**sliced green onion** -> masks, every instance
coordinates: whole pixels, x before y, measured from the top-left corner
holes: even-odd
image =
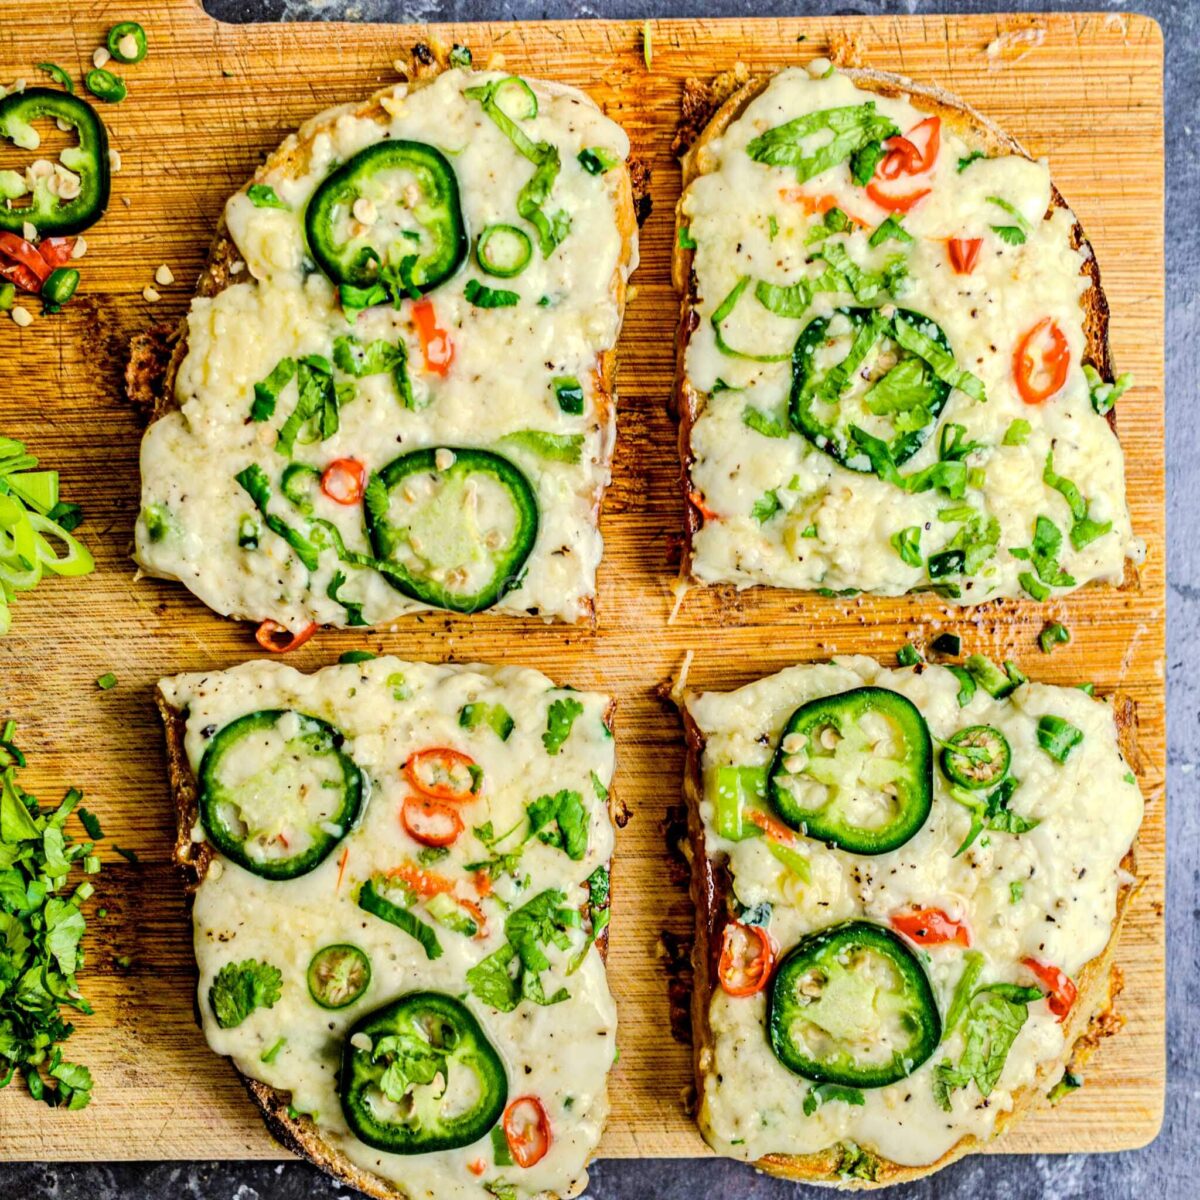
[[[252,183],[247,189],[247,196],[255,207],[262,208],[272,208],[290,211],[289,207],[278,195],[272,186],[259,183]]]
[[[99,688],[106,691],[114,689],[117,685],[118,681],[117,676],[111,672],[107,672],[97,678],[96,683]]]
[[[1071,636],[1069,630],[1059,622],[1053,622],[1047,624],[1039,634],[1039,644],[1043,653],[1050,654],[1056,645],[1068,644],[1071,640]]]
[[[476,259],[481,269],[490,275],[501,278],[511,278],[517,276],[526,268],[532,257],[532,241],[523,229],[508,224],[496,224],[486,227],[476,241]]]
[[[1049,714],[1040,718],[1037,729],[1038,743],[1047,754],[1060,764],[1065,763],[1075,746],[1082,742],[1084,735],[1082,731],[1063,718]]]
[[[584,408],[584,391],[580,382],[575,376],[561,376],[554,378],[553,383],[554,394],[559,407],[562,412],[569,415],[582,415]]]
[[[448,57],[449,67],[469,70],[473,64],[473,55],[469,47],[455,42]]]
[[[602,175],[615,166],[619,160],[610,152],[600,147],[590,147],[583,150],[578,154],[577,158],[584,170],[593,175]]]

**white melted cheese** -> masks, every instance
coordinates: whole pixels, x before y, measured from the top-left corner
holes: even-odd
[[[321,115],[299,134],[312,142],[306,169],[295,177],[280,165],[259,176],[290,208],[256,208],[243,190],[228,200],[225,222],[248,270],[218,296],[193,300],[188,319],[188,350],[175,383],[179,409],[151,425],[141,450],[143,515],[136,528],[136,559],[148,574],[178,580],[221,614],[257,620],[271,618],[297,631],[311,622],[346,625],[346,610],[326,594],[336,570],[350,575],[341,597],[361,605],[371,625],[422,609],[369,569],[346,568],[329,549],[311,574],[279,537],[267,532],[257,552],[238,548],[239,519],[255,510],[233,476],[251,463],[261,464],[273,483],[273,510],[301,529],[305,520],[278,492],[284,457],[274,449],[277,429],[296,405],[296,382],[283,389],[270,422],[248,421],[255,386],[285,357],[332,354],[334,338],[352,331],[365,345],[377,338],[406,343],[418,411],[401,406],[389,373],[358,379],[356,399],[340,408],[340,429],[333,438],[295,447],[294,460],[321,468],[335,459],[353,456],[375,472],[400,454],[427,447],[479,445],[509,457],[530,478],[540,507],[540,530],[522,583],[495,607],[503,611],[574,621],[586,614],[602,549],[595,508],[608,478],[616,413],[596,413],[596,355],[614,347],[622,317],[614,284],[622,250],[616,203],[617,171],[591,176],[576,159],[581,149],[594,146],[623,161],[630,150],[625,132],[575,89],[532,81],[540,112],[521,126],[530,137],[557,145],[562,163],[548,206],[570,214],[571,232],[547,259],[535,248],[529,266],[515,279],[497,280],[479,271],[472,252],[464,268],[429,294],[439,323],[454,344],[454,360],[445,378],[426,372],[408,304],[370,308],[348,325],[331,284],[308,260],[303,230],[303,209],[317,186],[337,164],[386,137],[433,143],[447,156],[457,176],[466,229],[472,240],[491,223],[518,224],[516,197],[534,169],[465,90],[501,76],[452,70],[412,93],[401,83],[383,101],[391,119],[360,118],[345,108]],[[580,463],[551,462],[503,437],[527,429],[584,437]],[[314,489],[314,515],[336,524],[350,549],[367,550],[360,506],[339,505]],[[520,293],[516,307],[477,309],[463,296],[467,279]],[[558,376],[575,376],[585,388],[584,413],[575,417],[561,412],[551,382]],[[155,541],[143,514],[153,506],[162,518]]]
[[[604,723],[607,696],[563,690],[532,669],[436,666],[384,658],[305,674],[277,662],[255,661],[227,671],[176,676],[160,684],[169,703],[187,711],[185,750],[195,772],[214,733],[236,718],[261,709],[288,707],[326,720],[346,735],[344,748],[368,778],[368,800],[358,825],[317,869],[293,881],[267,882],[218,855],[196,893],[193,914],[199,1007],[207,1040],[216,1053],[230,1056],[244,1074],[291,1094],[293,1107],[312,1116],[323,1138],[357,1165],[400,1187],[409,1200],[486,1200],[484,1184],[504,1179],[523,1198],[549,1193],[574,1196],[586,1186],[585,1163],[596,1148],[608,1111],[606,1079],[616,1051],[616,1011],[601,957],[593,947],[573,975],[565,969],[584,941],[577,930],[568,951],[547,947],[553,966],[543,976],[547,995],[565,985],[570,999],[544,1008],[525,1001],[508,1014],[482,1003],[467,989],[466,971],[504,944],[505,909],[496,897],[480,901],[488,919],[485,937],[470,938],[435,924],[444,954],[431,962],[415,939],[359,908],[353,898],[363,880],[417,856],[422,847],[406,835],[398,816],[409,789],[400,770],[411,752],[431,746],[449,746],[471,756],[484,771],[480,798],[461,808],[467,831],[430,871],[464,878],[463,863],[488,858],[488,850],[468,831],[490,819],[498,832],[519,824],[528,802],[567,787],[580,793],[590,819],[584,860],[573,863],[562,850],[530,839],[520,863],[530,883],[519,891],[509,876],[497,880],[496,895],[515,907],[547,888],[561,888],[573,908],[587,904],[586,877],[612,857],[614,828],[593,779],[608,787],[614,768],[614,743]],[[490,1137],[456,1151],[397,1157],[359,1143],[345,1125],[335,1084],[344,1032],[363,1015],[407,992],[429,988],[463,998],[506,1064],[511,1098],[539,1096],[550,1120],[552,1142],[546,1157],[529,1169],[496,1166]],[[281,999],[230,1030],[218,1027],[209,1004],[208,991],[221,966],[251,958],[274,964],[283,974]],[[343,941],[359,946],[371,959],[372,979],[366,995],[344,1010],[320,1010],[309,997],[305,973],[316,950]],[[566,695],[584,706],[559,752],[551,757],[542,743],[550,703]],[[516,724],[505,742],[486,723],[468,731],[458,725],[463,704],[503,704]],[[282,1036],[288,1040],[271,1064],[260,1059]]]
[[[904,132],[926,116],[908,100],[867,93],[837,72],[817,80],[794,68],[781,73],[698,158],[700,173],[681,198],[681,218],[694,238],[698,325],[685,354],[687,374],[704,399],[691,436],[691,487],[713,514],[693,537],[692,572],[700,582],[859,590],[894,596],[929,583],[924,566],[908,566],[889,540],[899,529],[918,527],[924,559],[946,546],[959,526],[939,519],[939,510],[965,503],[1000,521],[999,550],[974,578],[961,579],[961,604],[1024,594],[1017,579],[1030,565],[1011,557],[1010,548],[1030,546],[1038,514],[1051,518],[1065,535],[1059,561],[1078,586],[1093,581],[1120,583],[1126,559],[1142,553],[1130,527],[1121,450],[1106,420],[1093,411],[1082,366],[1085,344],[1081,298],[1089,284],[1082,253],[1071,248],[1072,212],[1050,208],[1051,182],[1047,165],[1014,155],[977,160],[960,173],[956,166],[972,149],[943,121],[937,164],[907,190],[932,189],[901,221],[914,242],[867,246],[869,233],[887,216],[852,180],[844,162],[797,186],[796,170],[754,162],[745,148],[753,138],[803,114],[871,101]],[[967,440],[982,443],[967,461],[986,473],[960,502],[937,491],[910,495],[875,476],[845,469],[794,430],[781,439],[764,437],[742,421],[748,404],[785,422],[792,362],[758,363],[720,353],[709,318],[743,276],[784,286],[820,271],[805,262],[821,246],[805,240],[822,216],[808,213],[797,193],[816,199],[827,197],[866,226],[841,239],[852,261],[873,272],[896,254],[906,254],[909,272],[895,303],[934,319],[944,329],[958,363],[983,381],[986,403],[953,389],[939,422],[965,425]],[[728,344],[748,352],[789,355],[801,328],[839,306],[857,303],[848,293],[819,293],[801,320],[772,315],[748,288],[723,327]],[[1012,378],[1013,351],[1025,332],[1043,317],[1052,317],[1066,336],[1071,359],[1065,387],[1039,406],[1023,403]],[[1076,551],[1065,536],[1073,520],[1066,500],[1042,482],[1043,468],[1052,449],[1055,471],[1077,483],[1095,521],[1112,521],[1112,531]],[[969,275],[954,274],[945,243],[950,237],[983,238],[978,264]],[[1015,219],[988,199],[995,195],[1013,204],[1029,227],[1024,245],[1009,245],[992,230]],[[901,470],[911,474],[938,461],[937,432]],[[1015,419],[1028,420],[1033,430],[1024,445],[1004,446],[1003,437]],[[761,524],[753,506],[772,490],[781,506]]]
[[[958,680],[944,667],[890,670],[865,657],[845,657],[826,664],[792,668],[732,692],[688,696],[685,706],[704,736],[702,813],[707,855],[728,855],[736,898],[746,907],[768,901],[773,907],[768,929],[781,955],[807,934],[853,917],[885,924],[897,910],[936,907],[968,923],[986,964],[979,982],[1034,982],[1019,960],[1029,955],[1075,976],[1105,948],[1113,928],[1121,862],[1140,825],[1144,801],[1118,749],[1111,707],[1079,690],[1029,683],[999,702],[979,688],[965,709],[957,704]],[[800,704],[867,684],[888,688],[909,698],[923,714],[935,743],[969,724],[990,724],[1003,732],[1011,747],[1011,773],[1020,781],[1011,810],[1041,823],[1023,835],[987,831],[959,858],[953,856],[970,831],[970,812],[949,797],[945,777],[935,764],[933,810],[921,830],[900,849],[877,856],[856,856],[801,839],[813,880],[806,886],[771,854],[762,838],[731,842],[714,832],[715,769],[721,765],[764,766],[770,763],[783,725]],[[1044,1001],[1032,1004],[996,1087],[985,1101],[973,1083],[951,1094],[951,1112],[939,1108],[932,1091],[934,1065],[948,1059],[957,1063],[963,1049],[962,1024],[911,1077],[886,1087],[864,1091],[863,1107],[828,1101],[809,1117],[801,1109],[810,1084],[781,1066],[765,1035],[766,993],[736,999],[717,987],[711,999],[712,1057],[706,1064],[700,1119],[707,1141],[722,1154],[753,1161],[769,1153],[803,1155],[848,1140],[903,1165],[931,1165],[966,1134],[986,1139],[1018,1089],[1033,1082],[1038,1069],[1064,1057],[1063,1029]],[[922,958],[943,1016],[963,967],[963,948],[948,944],[927,947]],[[1037,743],[1037,721],[1043,714],[1058,714],[1083,731],[1083,740],[1060,766]],[[1014,902],[1010,884],[1021,884],[1021,898]]]

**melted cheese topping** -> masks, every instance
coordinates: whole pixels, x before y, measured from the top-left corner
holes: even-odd
[[[699,582],[865,591],[894,596],[929,583],[926,566],[906,564],[889,539],[903,528],[918,528],[922,560],[949,544],[960,525],[939,518],[939,511],[963,503],[1000,522],[998,550],[974,577],[956,579],[963,604],[1023,593],[1017,577],[1030,566],[1008,552],[1031,544],[1037,515],[1049,516],[1065,535],[1059,561],[1078,586],[1090,581],[1121,582],[1126,557],[1142,553],[1130,530],[1121,449],[1107,422],[1092,409],[1082,363],[1086,348],[1080,300],[1089,285],[1082,253],[1070,248],[1074,214],[1051,206],[1051,180],[1046,164],[1013,155],[975,160],[961,172],[956,168],[973,149],[943,121],[940,152],[932,170],[893,191],[932,190],[901,219],[913,241],[868,246],[869,233],[889,215],[854,184],[844,162],[797,186],[796,169],[754,162],[746,148],[753,138],[804,114],[871,101],[905,133],[926,116],[908,100],[867,93],[836,72],[817,80],[794,68],[778,74],[722,136],[698,153],[699,172],[681,200],[681,216],[696,244],[694,263],[698,325],[685,353],[688,379],[705,396],[691,435],[691,488],[713,514],[693,537],[692,572]],[[935,319],[947,335],[958,364],[981,379],[988,399],[983,404],[953,389],[939,422],[965,425],[967,440],[981,443],[967,463],[984,471],[959,502],[935,490],[911,495],[874,475],[847,470],[787,425],[792,346],[807,323],[857,301],[847,293],[819,292],[801,320],[775,316],[747,290],[723,326],[728,345],[756,354],[783,354],[788,360],[764,365],[721,353],[709,319],[743,276],[785,286],[818,274],[825,264],[809,262],[822,243],[808,239],[823,219],[805,201],[835,204],[866,227],[833,238],[863,270],[876,271],[898,254],[907,260],[907,275],[895,294],[896,304]],[[1023,403],[1012,378],[1013,351],[1026,331],[1043,317],[1052,317],[1066,336],[1071,362],[1064,388],[1039,406]],[[1076,482],[1096,522],[1112,521],[1112,530],[1078,551],[1065,536],[1073,521],[1067,502],[1041,479],[1051,449],[1056,472]],[[945,242],[952,237],[982,238],[978,263],[970,274],[954,274]],[[743,422],[748,405],[786,424],[782,438],[766,437]],[[993,228],[1018,224],[991,196],[1013,205],[1027,234],[1023,245],[1010,245]],[[901,470],[907,475],[938,461],[937,432]],[[1005,434],[1017,418],[1033,426],[1024,445],[1003,445]]]
[[[369,569],[348,568],[328,549],[310,573],[279,537],[267,532],[256,551],[238,548],[239,520],[255,509],[233,477],[250,463],[260,463],[273,482],[273,510],[301,529],[307,522],[278,492],[284,457],[274,449],[278,427],[296,405],[296,382],[282,390],[272,421],[248,421],[255,388],[285,356],[332,355],[334,338],[352,331],[365,345],[378,338],[406,344],[417,409],[401,406],[389,372],[357,379],[357,398],[341,407],[339,431],[330,439],[296,446],[293,460],[322,468],[336,458],[355,457],[374,472],[404,452],[433,446],[482,446],[509,457],[531,480],[540,507],[540,530],[522,583],[495,607],[574,622],[586,614],[603,545],[595,517],[609,471],[616,414],[596,412],[596,355],[614,347],[622,316],[614,280],[636,265],[622,265],[616,202],[619,170],[593,177],[576,160],[583,147],[598,147],[622,162],[630,149],[625,133],[577,90],[532,81],[540,112],[521,129],[558,147],[562,166],[548,204],[569,214],[571,231],[548,259],[535,248],[529,266],[515,279],[496,280],[478,270],[474,258],[428,296],[455,349],[446,377],[426,372],[409,304],[375,306],[348,325],[332,285],[313,265],[306,251],[302,213],[315,188],[336,165],[385,137],[425,141],[443,150],[457,175],[468,236],[494,223],[517,223],[516,198],[534,168],[464,90],[501,76],[451,70],[416,92],[400,83],[382,101],[391,119],[360,118],[347,108],[321,115],[283,150],[307,155],[306,169],[293,177],[282,162],[258,176],[290,207],[257,207],[240,191],[226,204],[226,225],[248,267],[247,276],[213,297],[193,299],[188,321],[188,350],[175,383],[180,409],[155,422],[144,437],[141,455],[143,513],[137,524],[137,561],[149,574],[178,580],[219,613],[257,620],[271,618],[299,631],[310,622],[346,625],[348,612],[326,593],[338,569],[350,576],[339,595],[361,606],[371,625],[423,608]],[[527,429],[583,438],[579,463],[552,462],[505,436]],[[367,551],[360,506],[342,506],[313,489],[314,515],[335,523],[349,548]],[[467,279],[520,293],[515,307],[477,309],[463,295]],[[551,381],[574,375],[586,393],[582,416],[561,412]]]
[[[363,818],[329,858],[308,874],[285,883],[265,881],[217,855],[195,896],[193,915],[199,1005],[206,1037],[214,1051],[231,1057],[244,1074],[290,1094],[294,1108],[313,1117],[322,1138],[359,1166],[402,1188],[410,1200],[484,1200],[485,1184],[503,1178],[522,1198],[548,1192],[575,1196],[587,1183],[585,1164],[599,1141],[608,1110],[606,1079],[616,1051],[616,1012],[600,954],[592,947],[574,974],[565,973],[584,940],[576,930],[569,950],[545,947],[553,965],[542,976],[547,996],[563,985],[570,999],[544,1008],[525,1001],[507,1014],[482,1003],[468,990],[466,971],[504,944],[505,905],[515,907],[547,888],[562,888],[572,908],[587,905],[586,877],[612,857],[613,829],[600,790],[609,786],[614,766],[614,744],[605,724],[607,696],[558,689],[541,673],[526,668],[454,667],[402,662],[391,657],[304,674],[276,662],[256,661],[225,672],[177,676],[160,684],[169,703],[187,711],[185,750],[195,772],[211,737],[234,718],[262,709],[290,707],[325,720],[346,734],[344,748],[368,778],[368,797]],[[464,998],[506,1064],[510,1097],[539,1096],[549,1117],[553,1142],[546,1156],[532,1168],[496,1167],[490,1137],[456,1151],[404,1156],[381,1153],[356,1140],[345,1125],[336,1088],[343,1034],[361,1016],[407,992],[427,988]],[[397,816],[409,789],[400,768],[413,751],[432,746],[451,746],[471,756],[484,771],[480,798],[460,809],[468,830],[490,820],[498,833],[520,823],[526,804],[567,787],[579,793],[588,813],[588,851],[577,863],[559,849],[530,838],[519,863],[524,888],[509,874],[497,878],[494,899],[480,901],[487,917],[486,935],[473,939],[435,924],[444,954],[431,962],[415,939],[359,908],[353,898],[363,880],[415,857],[424,848],[406,835]],[[207,994],[220,967],[249,958],[272,963],[283,972],[282,996],[272,1008],[258,1008],[234,1029],[218,1027]],[[309,997],[305,974],[315,951],[344,941],[359,946],[370,958],[373,978],[364,996],[344,1010],[323,1011]],[[570,696],[583,706],[559,752],[551,757],[542,742],[550,703]],[[474,702],[504,705],[515,725],[505,742],[485,722],[470,730],[459,727],[460,708]],[[469,832],[427,870],[459,879],[465,863],[490,857],[488,849]],[[261,1058],[282,1036],[287,1043],[269,1065]],[[468,1168],[481,1159],[487,1167],[481,1176]],[[339,884],[342,851],[348,854]]]
[[[728,856],[736,899],[743,905],[772,904],[769,932],[782,955],[805,935],[849,918],[865,918],[885,925],[897,910],[935,907],[968,924],[986,964],[979,982],[1033,982],[1019,961],[1027,955],[1058,966],[1073,978],[1104,949],[1111,935],[1120,878],[1119,864],[1135,837],[1143,811],[1143,799],[1119,752],[1111,708],[1076,689],[1029,683],[999,702],[979,688],[965,709],[957,705],[958,680],[943,667],[925,666],[921,671],[885,669],[866,657],[846,657],[828,664],[792,668],[732,692],[688,696],[685,706],[704,736],[702,814],[708,856]],[[805,885],[771,854],[763,837],[729,842],[714,831],[715,771],[720,765],[767,766],[789,715],[805,702],[867,684],[886,687],[911,699],[927,721],[935,745],[969,724],[990,724],[1002,732],[1011,746],[1011,773],[1020,781],[1011,810],[1039,824],[1023,835],[986,831],[967,852],[953,857],[970,830],[970,812],[949,797],[946,778],[935,764],[933,809],[920,832],[890,854],[856,857],[800,838],[813,881]],[[902,1165],[931,1165],[965,1135],[988,1138],[999,1114],[1011,1108],[1015,1092],[1065,1056],[1063,1029],[1044,1000],[1033,1004],[987,1103],[972,1084],[951,1093],[951,1111],[942,1111],[932,1092],[934,1066],[947,1059],[957,1064],[963,1049],[963,1024],[909,1078],[865,1093],[863,1107],[830,1101],[806,1117],[801,1107],[810,1085],[776,1060],[765,1035],[766,995],[735,999],[716,987],[710,1005],[713,1048],[706,1063],[700,1122],[708,1142],[723,1154],[752,1161],[770,1153],[803,1155],[849,1140]],[[930,945],[921,955],[943,1016],[963,967],[962,946]],[[1083,740],[1060,766],[1037,743],[1037,723],[1044,713],[1063,717],[1083,732]]]

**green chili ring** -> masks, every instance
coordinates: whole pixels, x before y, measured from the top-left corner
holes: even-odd
[[[306,980],[310,996],[319,1007],[329,1010],[338,1010],[348,1007],[360,999],[370,985],[372,973],[369,957],[358,947],[347,942],[324,946],[314,954],[307,969]]]
[[[119,103],[125,99],[128,93],[127,88],[122,78],[103,68],[94,68],[86,73],[84,80],[85,85],[92,94],[105,103]]]
[[[534,490],[524,473],[505,457],[483,449],[446,447],[454,457],[452,465],[439,469],[436,458],[442,451],[431,448],[403,455],[386,465],[372,480],[366,491],[364,509],[367,531],[376,560],[374,566],[392,586],[409,597],[436,608],[469,614],[487,609],[520,584],[523,572],[536,540],[540,514]],[[397,527],[389,520],[390,495],[413,476],[432,472],[444,483],[453,484],[473,475],[489,477],[500,485],[512,509],[514,528],[506,543],[490,551],[491,573],[483,585],[470,592],[457,591],[436,579],[427,571],[415,571],[396,559],[395,552],[407,541],[407,527]],[[375,481],[380,480],[388,504],[380,505]]]
[[[998,785],[1010,773],[1011,753],[1008,741],[998,729],[988,725],[973,725],[957,731],[945,744],[941,757],[942,770],[951,782],[969,790],[986,790]]]
[[[461,1001],[437,991],[411,992],[363,1017],[346,1032],[338,1088],[343,1113],[352,1134],[368,1146],[394,1154],[420,1154],[456,1149],[476,1142],[495,1126],[504,1111],[508,1097],[508,1078],[503,1062],[474,1015]],[[406,1070],[400,1077],[403,1104],[383,1096],[381,1084],[393,1060],[393,1046],[401,1046]],[[444,1091],[474,1098],[467,1110],[448,1114],[428,1090],[440,1073],[445,1081]],[[457,1077],[461,1072],[472,1076],[472,1085],[463,1089]]]
[[[60,267],[55,269],[42,286],[41,295],[52,306],[60,307],[68,303],[75,293],[80,280],[80,273],[77,269]]]
[[[834,312],[850,321],[856,342],[861,335],[867,343],[860,361],[845,369],[846,359],[818,375],[812,366],[817,353],[825,342],[831,317],[816,317],[800,333],[792,354],[792,383],[789,405],[790,422],[810,443],[848,469],[867,474],[876,472],[874,465],[848,435],[848,431],[821,419],[814,407],[819,402],[835,405],[879,337],[895,341],[896,318],[901,318],[915,326],[932,328],[931,340],[948,353],[952,352],[946,334],[933,320],[910,310],[897,309],[891,317],[883,320],[878,309],[862,307],[842,307]],[[896,342],[900,360],[892,368],[913,359],[923,364],[920,383],[925,395],[920,407],[929,417],[921,427],[897,433],[891,440],[884,439],[896,467],[911,459],[925,443],[935,427],[952,389],[949,384],[938,378],[917,355],[902,351]]]
[[[334,727],[316,717],[284,708],[253,712],[228,723],[215,734],[204,752],[198,773],[199,788],[198,805],[201,824],[210,843],[228,859],[264,880],[291,880],[312,871],[326,859],[359,818],[366,792],[363,774],[350,756],[342,750],[343,735]],[[296,734],[287,740],[281,767],[306,761],[313,767],[326,758],[336,779],[325,781],[338,791],[337,806],[324,817],[294,831],[295,849],[287,842],[284,853],[267,852],[277,838],[267,842],[257,854],[248,842],[252,831],[242,819],[237,787],[231,787],[221,777],[226,758],[243,739],[271,730],[290,717],[297,720]],[[303,794],[304,778],[292,789],[284,780],[284,794]],[[255,780],[275,765],[262,763]]]
[[[767,792],[771,806],[788,826],[811,838],[852,853],[872,855],[885,853],[905,844],[922,828],[931,810],[933,794],[933,746],[927,724],[912,702],[896,691],[868,686],[813,700],[795,710],[784,726],[768,776]],[[859,740],[863,719],[869,715],[884,719],[890,727],[889,737],[900,746],[894,757],[870,756],[855,780],[845,779],[846,761],[839,771],[838,748],[845,741],[848,750],[861,749],[850,744]],[[840,815],[837,791],[848,783],[862,783],[880,796],[885,796],[893,815],[881,825],[867,826]],[[824,784],[830,796],[819,808],[803,805],[790,785],[794,780]],[[797,771],[788,767],[798,754],[804,761]],[[785,749],[794,738],[803,741],[802,747]]]
[[[478,237],[475,250],[476,259],[481,269],[488,274],[500,278],[512,278],[522,273],[531,260],[533,250],[531,238],[520,228],[507,224],[495,224],[487,227]]]
[[[109,52],[115,60],[123,64],[135,64],[141,62],[147,55],[147,41],[145,32],[142,26],[136,22],[126,21],[114,25],[107,34],[106,45]],[[121,49],[121,44],[126,37],[133,37],[136,48],[133,56],[128,55]]]
[[[870,922],[853,920],[807,935],[783,957],[772,980],[768,999],[767,1028],[771,1049],[784,1068],[815,1082],[862,1088],[880,1088],[908,1077],[930,1057],[940,1042],[942,1025],[933,990],[917,956],[895,932]],[[846,1030],[850,1010],[879,1012],[874,1002],[876,991],[884,991],[888,998],[882,1012],[896,1027],[888,1032],[900,1035],[888,1059],[863,1060],[862,1047],[876,1048],[881,1042],[878,1029]],[[892,986],[876,987],[865,997],[862,991],[883,975],[882,966],[891,977]],[[802,1037],[808,1027],[817,1030],[817,1036],[807,1041]],[[862,969],[871,958],[874,962],[869,980]]]
[[[418,293],[427,293],[452,276],[465,261],[469,248],[455,171],[445,156],[431,144],[406,140],[385,140],[365,148],[327,176],[312,195],[305,213],[305,233],[309,248],[320,269],[336,284],[365,290],[378,283],[384,266],[403,272],[405,284]],[[382,171],[405,170],[412,174],[422,196],[416,219],[432,241],[432,248],[390,262],[391,246],[380,247],[359,239],[342,240],[335,232],[335,222],[349,214],[368,179]]]
[[[40,235],[70,235],[82,232],[103,216],[110,196],[110,170],[107,132],[95,109],[83,98],[49,88],[33,87],[0,99],[0,135],[23,149],[36,149],[33,121],[44,117],[59,120],[71,126],[78,138],[78,146],[72,149],[80,178],[80,194],[70,200],[61,202],[47,191],[35,191],[32,203],[21,207],[0,205],[0,230],[22,234],[25,221],[32,223]]]

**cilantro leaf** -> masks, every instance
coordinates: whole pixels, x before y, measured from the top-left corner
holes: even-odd
[[[209,990],[208,1000],[220,1028],[233,1028],[240,1025],[256,1008],[272,1008],[281,996],[282,974],[276,966],[253,959],[248,959],[236,964],[230,962],[221,968]]]
[[[536,834],[543,843],[561,848],[572,861],[581,861],[586,854],[588,837],[588,817],[579,792],[565,789],[554,794],[541,796],[526,808],[532,834]]]
[[[583,703],[573,697],[568,696],[554,700],[549,707],[546,730],[541,737],[547,754],[557,755],[570,734],[576,720],[584,711]]]
[[[825,1103],[840,1101],[853,1106],[863,1106],[866,1100],[861,1089],[830,1083],[811,1085],[803,1101],[802,1108],[805,1116],[811,1116]]]

